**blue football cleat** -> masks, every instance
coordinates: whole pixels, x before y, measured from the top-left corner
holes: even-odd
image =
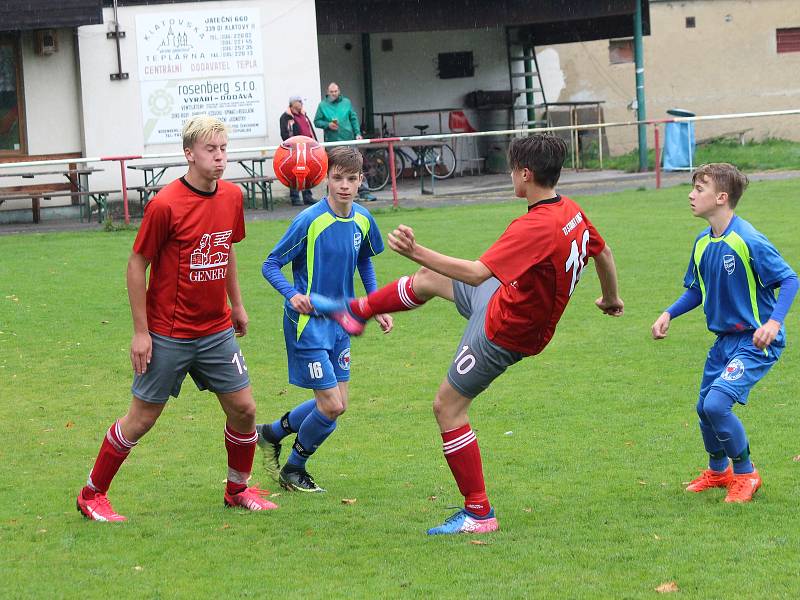
[[[493,507],[487,516],[482,518],[475,515],[463,508],[448,518],[442,525],[432,528],[427,531],[428,535],[456,534],[461,533],[486,533],[495,531],[499,528]]]
[[[341,298],[336,299],[315,293],[311,293],[310,298],[312,305],[317,312],[324,315],[330,315],[337,312],[346,311],[347,309],[347,303],[345,299]]]
[[[362,334],[365,328],[365,321],[353,315],[349,309],[349,301],[345,299],[333,299],[313,292],[310,296],[311,303],[317,313],[327,316],[335,321],[350,335],[358,336]]]

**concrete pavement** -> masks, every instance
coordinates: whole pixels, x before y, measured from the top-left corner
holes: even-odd
[[[432,207],[470,203],[482,203],[508,200],[512,197],[510,176],[506,174],[482,174],[461,176],[435,182],[435,195],[421,194],[419,180],[411,177],[401,179],[398,184],[398,206],[407,208]],[[564,169],[557,189],[575,197],[615,192],[640,188],[655,189],[655,173],[630,173],[609,170],[599,171],[576,171]],[[60,221],[45,221],[36,225],[29,223],[0,225],[0,236],[23,233],[44,233],[58,231],[98,230],[104,226],[96,223],[81,223],[74,220]],[[247,221],[290,219],[301,209],[288,205],[288,194],[282,186],[274,185],[278,203],[274,211],[258,210],[246,210]],[[747,173],[751,181],[800,178],[800,170]],[[689,172],[664,172],[662,176],[662,187],[669,187],[690,182]],[[390,208],[394,202],[391,189],[387,188],[376,193],[377,201],[365,203],[368,208]],[[315,198],[319,198],[324,192],[324,186],[314,189]],[[430,189],[430,178],[426,180],[426,189]],[[115,222],[120,223],[121,219],[115,215]]]

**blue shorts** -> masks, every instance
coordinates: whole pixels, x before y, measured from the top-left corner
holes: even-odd
[[[198,338],[189,339],[168,337],[150,332],[152,347],[152,358],[144,375],[135,374],[131,392],[134,396],[147,402],[163,404],[167,402],[169,396],[178,397],[187,372],[200,390],[209,390],[215,393],[231,393],[246,388],[250,383],[246,365],[232,327],[221,332]]]
[[[284,333],[287,355],[289,383],[302,388],[317,390],[323,390],[336,387],[339,382],[347,382],[350,378],[350,337],[340,327],[336,327],[337,333],[328,348],[310,348],[298,347],[297,336],[297,325],[284,310]]]
[[[777,361],[783,350],[783,346],[774,343],[764,350],[760,350],[752,344],[753,330],[720,336],[709,350],[700,387],[700,397],[704,398],[712,387],[728,394],[741,404],[746,404],[750,390],[758,381],[762,379]]]

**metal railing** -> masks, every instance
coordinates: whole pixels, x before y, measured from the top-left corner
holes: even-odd
[[[392,203],[394,207],[398,207],[398,198],[394,159],[394,144],[401,142],[494,136],[517,136],[548,132],[555,133],[597,129],[600,138],[604,129],[645,125],[654,127],[655,151],[656,155],[654,175],[657,189],[661,184],[660,149],[660,126],[669,123],[714,121],[800,115],[800,108],[774,111],[735,113],[687,117],[677,117],[639,121],[627,121],[561,126],[484,131],[469,133],[446,133],[427,135],[398,136],[335,142],[321,142],[321,146],[330,147],[346,145],[359,146],[374,143],[387,143],[389,157],[393,199]],[[138,155],[89,157],[50,160],[46,161],[28,161],[4,163],[0,164],[0,169],[47,166],[73,163],[110,162],[120,162],[120,189],[123,201],[125,224],[129,223],[128,194],[125,168],[128,161],[137,160],[151,160],[184,157],[184,152],[173,152]],[[278,145],[229,149],[227,154],[258,153],[264,155],[277,149]]]

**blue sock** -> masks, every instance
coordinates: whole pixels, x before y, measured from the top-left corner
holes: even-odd
[[[731,459],[733,463],[733,469],[735,474],[745,474],[755,472],[755,468],[750,459],[750,454],[749,443],[741,453]]]
[[[285,437],[292,433],[298,432],[301,425],[306,418],[316,406],[316,400],[313,398],[298,405],[279,419],[272,423],[269,427],[270,432],[272,436],[272,441],[279,442]]]
[[[717,453],[709,454],[709,469],[719,473],[722,473],[727,470],[730,464],[730,461],[726,454],[724,450],[721,450]]]
[[[726,455],[722,444],[717,437],[711,423],[706,416],[704,408],[704,397],[700,397],[696,407],[699,418],[699,425],[705,449],[709,455],[709,469],[718,472],[723,472],[728,468],[730,461]]]
[[[733,397],[713,387],[706,396],[703,405],[703,409],[708,420],[712,426],[717,438],[722,444],[728,457],[732,459],[734,473],[738,474],[751,473],[754,469],[749,456],[749,445],[744,428],[740,420],[731,410],[736,402]]]
[[[308,459],[328,437],[332,434],[336,427],[336,421],[332,420],[327,417],[315,407],[306,418],[301,425],[298,432],[296,441],[286,464],[298,468],[304,468],[305,464]]]

